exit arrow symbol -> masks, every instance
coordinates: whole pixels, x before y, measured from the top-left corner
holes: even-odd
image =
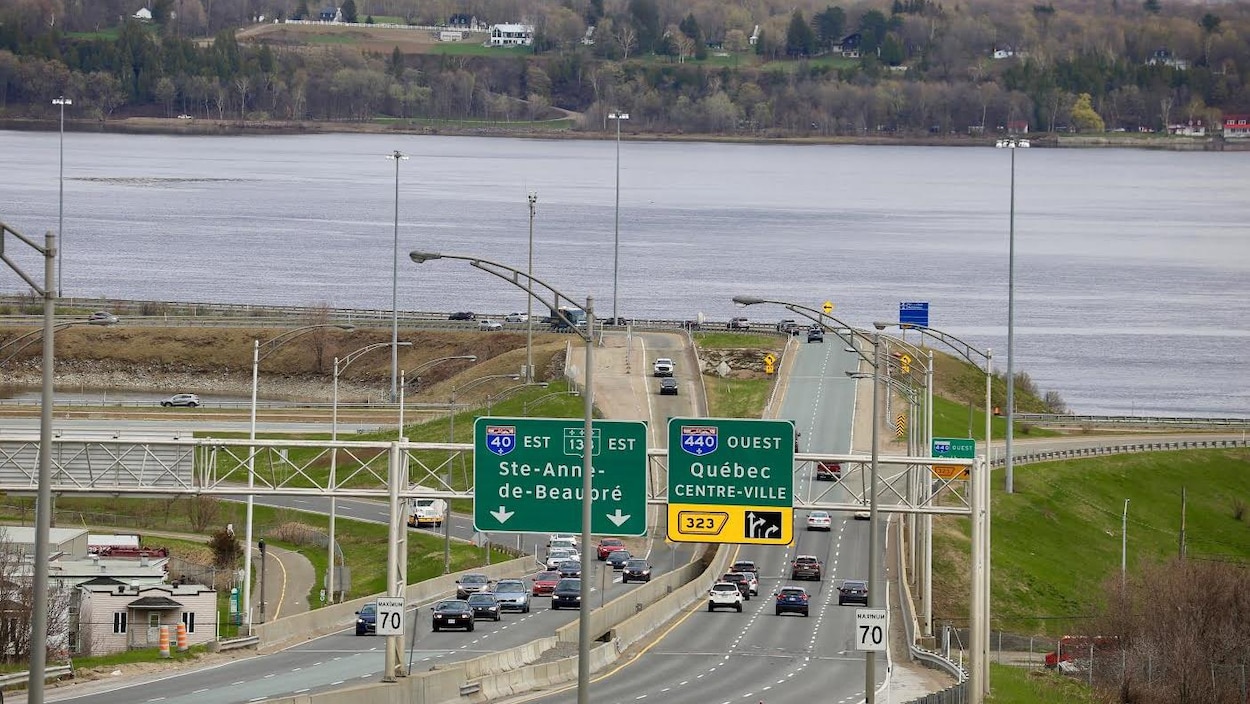
[[[500,524],[504,523],[514,515],[514,512],[506,510],[506,507],[501,505],[498,510],[489,512]]]
[[[620,509],[618,507],[613,514],[607,514],[606,516],[615,526],[620,527],[625,522],[629,520],[631,516],[630,514],[622,514]]]

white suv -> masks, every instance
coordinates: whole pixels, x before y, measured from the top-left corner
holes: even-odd
[[[718,608],[732,608],[742,613],[742,595],[737,585],[727,582],[715,583],[709,592],[708,611],[714,611]]]
[[[479,330],[486,331],[497,331],[502,330],[502,324],[496,321],[489,319],[481,319],[479,322]]]
[[[674,374],[675,366],[671,358],[657,358],[653,364],[653,372],[655,377],[672,377]]]
[[[194,394],[177,394],[159,402],[161,406],[166,407],[182,406],[194,408],[200,405],[200,400],[198,396]]]

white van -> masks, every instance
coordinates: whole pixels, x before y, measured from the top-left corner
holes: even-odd
[[[413,500],[411,512],[407,522],[410,527],[441,527],[448,506],[444,500],[435,498],[419,498]]]

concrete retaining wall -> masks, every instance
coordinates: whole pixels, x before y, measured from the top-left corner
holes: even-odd
[[[254,631],[259,638],[258,651],[264,653],[272,652],[289,646],[350,627],[354,624],[356,611],[363,605],[376,599],[376,595],[361,598],[286,617],[272,622],[255,626]],[[406,604],[420,604],[437,598],[454,596],[456,580],[467,571],[434,578],[410,585],[405,590]],[[472,569],[467,572],[487,574],[492,580],[507,577],[518,577],[533,571],[536,563],[531,555],[506,562]]]

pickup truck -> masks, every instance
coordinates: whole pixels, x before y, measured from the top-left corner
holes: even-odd
[[[653,364],[653,373],[655,377],[672,377],[674,373],[675,367],[673,360],[669,358],[657,358]]]

